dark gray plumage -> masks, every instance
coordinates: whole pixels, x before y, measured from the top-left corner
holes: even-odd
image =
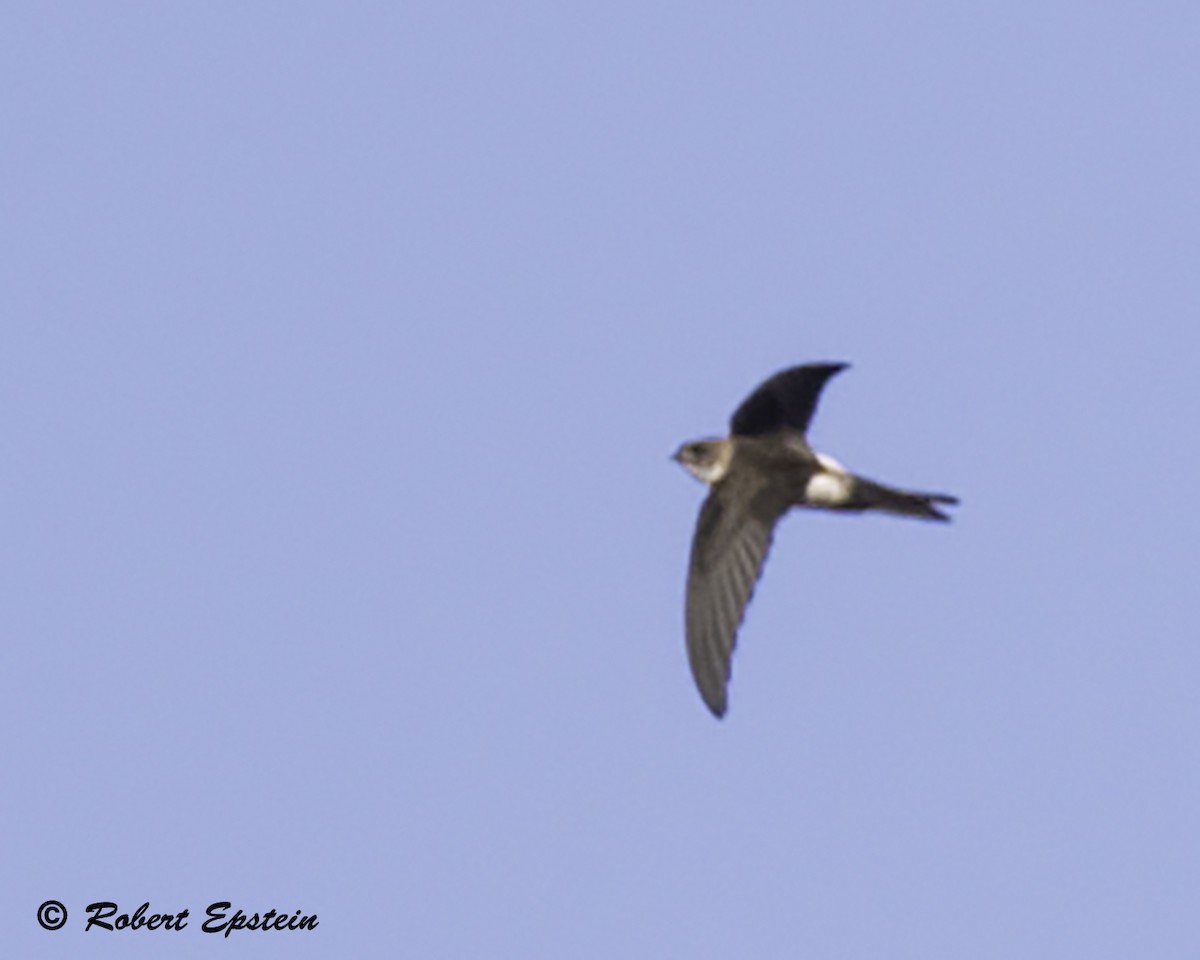
[[[686,605],[686,635],[690,665],[702,698],[714,715],[721,717],[727,710],[727,690],[737,632],[767,556],[777,521],[793,506],[851,512],[874,510],[938,521],[950,519],[938,506],[958,503],[951,495],[906,492],[853,475],[830,457],[812,451],[805,434],[825,383],[848,365],[841,363],[819,363],[790,368],[766,380],[734,411],[730,437],[684,443],[674,458],[711,489],[701,509],[691,549]]]

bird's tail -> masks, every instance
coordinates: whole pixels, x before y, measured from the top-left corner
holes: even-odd
[[[949,515],[941,510],[938,505],[954,506],[959,502],[957,498],[946,494],[903,491],[856,477],[853,492],[854,507],[864,510],[877,510],[894,514],[931,520],[946,521],[951,519]]]

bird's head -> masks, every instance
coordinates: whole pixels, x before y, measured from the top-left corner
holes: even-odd
[[[696,478],[710,485],[715,484],[723,478],[728,470],[732,452],[732,443],[727,439],[711,439],[688,442],[682,445],[671,458],[679,463]]]

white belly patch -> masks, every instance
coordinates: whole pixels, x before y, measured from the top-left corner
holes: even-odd
[[[806,501],[812,505],[834,507],[842,505],[849,500],[851,492],[851,482],[849,476],[843,467],[832,458],[822,454],[816,454],[822,469],[811,476],[806,486],[805,493]]]

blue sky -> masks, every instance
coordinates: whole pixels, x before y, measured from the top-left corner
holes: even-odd
[[[564,4],[27,5],[0,14],[4,149],[0,154],[0,488],[4,789],[3,936],[25,957],[237,956],[954,958],[1192,956],[1200,952],[1200,664],[1195,507],[1200,227],[1200,12],[1186,4]],[[691,686],[681,632],[687,547],[703,490],[666,458],[682,440],[721,433],[736,403],[768,373],[813,358],[853,363],[826,391],[812,442],[869,477],[963,497],[954,525],[799,514],[786,519],[741,635],[727,720],[714,722]],[[318,914],[313,933],[201,934],[205,906]],[[99,899],[194,917],[181,932],[84,932],[84,906]],[[66,929],[42,931],[34,913],[50,897],[69,907]]]

